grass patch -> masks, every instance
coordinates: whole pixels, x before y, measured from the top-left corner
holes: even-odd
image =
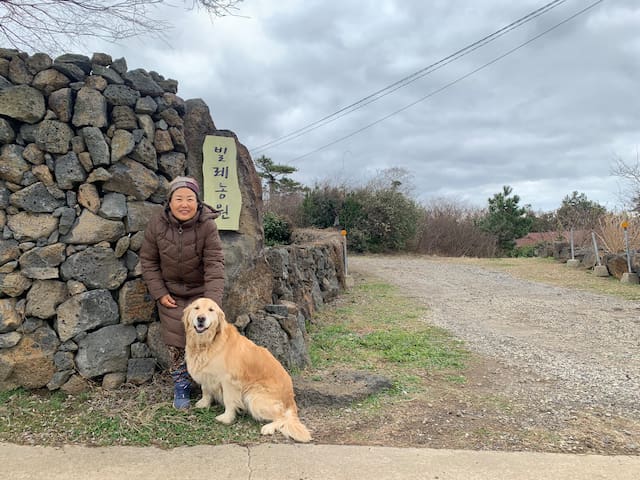
[[[443,348],[442,342],[434,336],[432,329],[421,332],[409,332],[395,328],[388,331],[377,331],[366,335],[360,339],[359,343],[362,347],[378,354],[391,363],[409,365],[416,368],[446,368],[453,367],[460,368],[464,366],[463,360],[464,356],[461,350],[456,348]]]
[[[499,395],[486,395],[484,399],[487,405],[492,405],[495,409],[506,413],[510,413],[513,409],[513,405],[511,401],[503,396]]]
[[[98,446],[126,445],[141,446],[155,445],[164,449],[188,445],[215,445],[231,443],[245,444],[259,441],[259,424],[249,417],[241,415],[233,426],[225,426],[215,420],[215,416],[223,412],[221,406],[203,410],[175,411],[169,401],[172,397],[171,385],[161,377],[150,384],[138,387],[130,387],[114,392],[95,387],[90,392],[75,396],[68,396],[61,392],[51,392],[40,390],[30,392],[20,389],[1,393],[0,398],[0,441],[46,445],[79,444]]]
[[[93,384],[87,392],[74,396],[46,390],[29,391],[21,389],[0,393],[0,441],[44,445],[77,444],[100,446],[123,445],[169,448],[192,445],[247,444],[263,441],[260,434],[260,425],[248,416],[242,416],[231,426],[222,425],[214,419],[223,411],[220,406],[202,410],[177,411],[172,408],[172,384],[166,374],[159,374],[150,384],[139,386],[124,386],[116,391],[107,391]],[[321,379],[323,370],[336,367],[352,370],[366,370],[382,374],[391,379],[393,386],[388,392],[372,396],[353,406],[363,417],[377,414],[391,402],[402,400],[426,390],[425,378],[432,372],[451,372],[458,377],[468,355],[460,343],[440,329],[428,325],[424,320],[426,309],[402,295],[392,286],[382,283],[363,282],[345,293],[333,304],[325,307],[309,324],[309,350],[313,365],[301,373],[312,379]]]
[[[640,300],[640,289],[638,285],[622,283],[613,276],[605,277],[596,277],[591,270],[580,268],[570,268],[564,263],[559,262],[551,258],[468,258],[442,258],[441,260],[453,263],[468,264],[505,272],[515,277],[554,285],[558,286],[614,296],[629,300]]]
[[[342,296],[335,307],[322,310],[309,328],[310,340],[310,354],[314,368],[348,368],[380,372],[390,378],[395,385],[390,394],[399,394],[424,389],[424,376],[437,371],[458,371],[465,368],[465,361],[469,355],[460,342],[442,329],[429,325],[425,320],[427,309],[404,296],[394,286],[377,282],[360,283]]]

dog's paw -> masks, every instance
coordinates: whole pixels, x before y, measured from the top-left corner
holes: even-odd
[[[218,421],[224,424],[228,425],[232,424],[235,420],[235,415],[231,414],[224,413],[215,417],[217,421]]]
[[[202,398],[195,404],[195,408],[197,408],[201,409],[210,407],[210,401],[209,401],[206,399]]]
[[[276,431],[275,425],[272,421],[272,423],[265,424],[261,429],[261,434],[264,435],[274,435]]]

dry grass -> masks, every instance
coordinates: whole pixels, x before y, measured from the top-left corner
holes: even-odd
[[[600,218],[598,228],[596,233],[603,248],[609,253],[618,253],[626,251],[626,245],[624,235],[624,230],[621,226],[622,222],[626,221],[628,225],[627,232],[628,240],[630,249],[636,249],[640,248],[640,219],[636,217],[628,217],[627,215],[610,213]]]
[[[81,444],[95,446],[130,445],[153,445],[164,448],[188,445],[208,444],[245,443],[259,441],[259,425],[248,416],[241,416],[234,425],[227,427],[216,421],[214,417],[222,412],[222,408],[217,406],[211,409],[177,411],[171,406],[172,388],[166,375],[158,374],[154,381],[142,386],[126,385],[115,391],[106,390],[92,384],[87,392],[74,396],[68,396],[59,391],[51,392],[44,390],[28,391],[21,389],[0,393],[0,440],[14,443],[44,445]]]
[[[489,259],[479,258],[447,258],[441,260],[456,263],[469,264],[506,272],[518,278],[546,283],[559,286],[578,289],[586,291],[617,296],[629,300],[640,300],[640,286],[631,284],[622,283],[614,277],[595,277],[591,270],[580,268],[576,269],[568,267],[565,263],[558,262],[550,258],[496,258]]]

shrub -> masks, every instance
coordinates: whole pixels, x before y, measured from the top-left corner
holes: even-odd
[[[355,252],[361,253],[365,253],[368,249],[368,244],[367,235],[363,232],[356,228],[347,231],[347,245],[349,249]]]
[[[328,228],[334,226],[339,217],[339,213],[342,207],[344,195],[344,190],[334,187],[323,186],[323,187],[315,186],[313,190],[307,192],[301,206],[302,214],[301,214],[303,225],[312,226],[319,228]]]
[[[498,238],[498,246],[503,253],[508,254],[515,248],[515,240],[529,233],[533,220],[527,213],[527,208],[519,206],[520,196],[513,194],[513,189],[509,186],[503,186],[503,191],[496,194],[490,199],[488,209],[486,215],[478,221],[478,226],[484,231]]]
[[[484,211],[467,207],[445,199],[438,199],[423,208],[415,249],[420,253],[425,254],[456,257],[457,256],[490,257],[495,256],[497,248],[497,240],[495,236],[481,230],[478,226],[478,219],[482,217]]]
[[[290,224],[284,217],[280,216],[273,212],[265,212],[263,219],[263,223],[265,240],[265,244],[269,246],[280,244],[289,244],[291,241],[292,229]]]
[[[340,216],[341,223],[346,229],[348,233],[356,234],[363,251],[377,252],[402,250],[407,248],[408,244],[414,240],[420,215],[420,209],[413,201],[397,190],[389,189],[374,191],[366,189],[360,189],[347,194]]]
[[[599,238],[599,242],[605,251],[611,253],[617,253],[624,252],[626,247],[624,236],[624,230],[621,226],[621,223],[626,220],[628,224],[627,235],[630,249],[636,249],[640,248],[640,218],[627,216],[623,214],[610,213],[600,217],[598,221],[598,226],[596,229],[596,233]]]
[[[283,194],[278,193],[271,196],[268,199],[264,204],[264,211],[271,212],[280,217],[286,218],[293,228],[298,227],[303,225],[301,214],[301,205],[304,198],[303,194],[299,192]]]
[[[363,188],[348,191],[345,187],[316,186],[313,190],[307,192],[301,206],[303,225],[321,228],[327,228],[339,225],[347,230],[347,241],[350,248],[360,252],[376,252],[404,250],[413,245],[421,215],[421,209],[416,203],[396,188],[381,189]]]

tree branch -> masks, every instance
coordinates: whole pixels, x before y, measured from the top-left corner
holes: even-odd
[[[155,18],[152,14],[152,10],[163,4],[177,7],[161,0],[0,0],[0,38],[19,50],[29,49],[37,51],[62,51],[72,44],[79,45],[82,38],[91,37],[113,41],[148,34],[164,39],[171,23]],[[234,15],[241,0],[182,0],[183,8],[191,9],[195,8],[202,9],[214,17]]]

